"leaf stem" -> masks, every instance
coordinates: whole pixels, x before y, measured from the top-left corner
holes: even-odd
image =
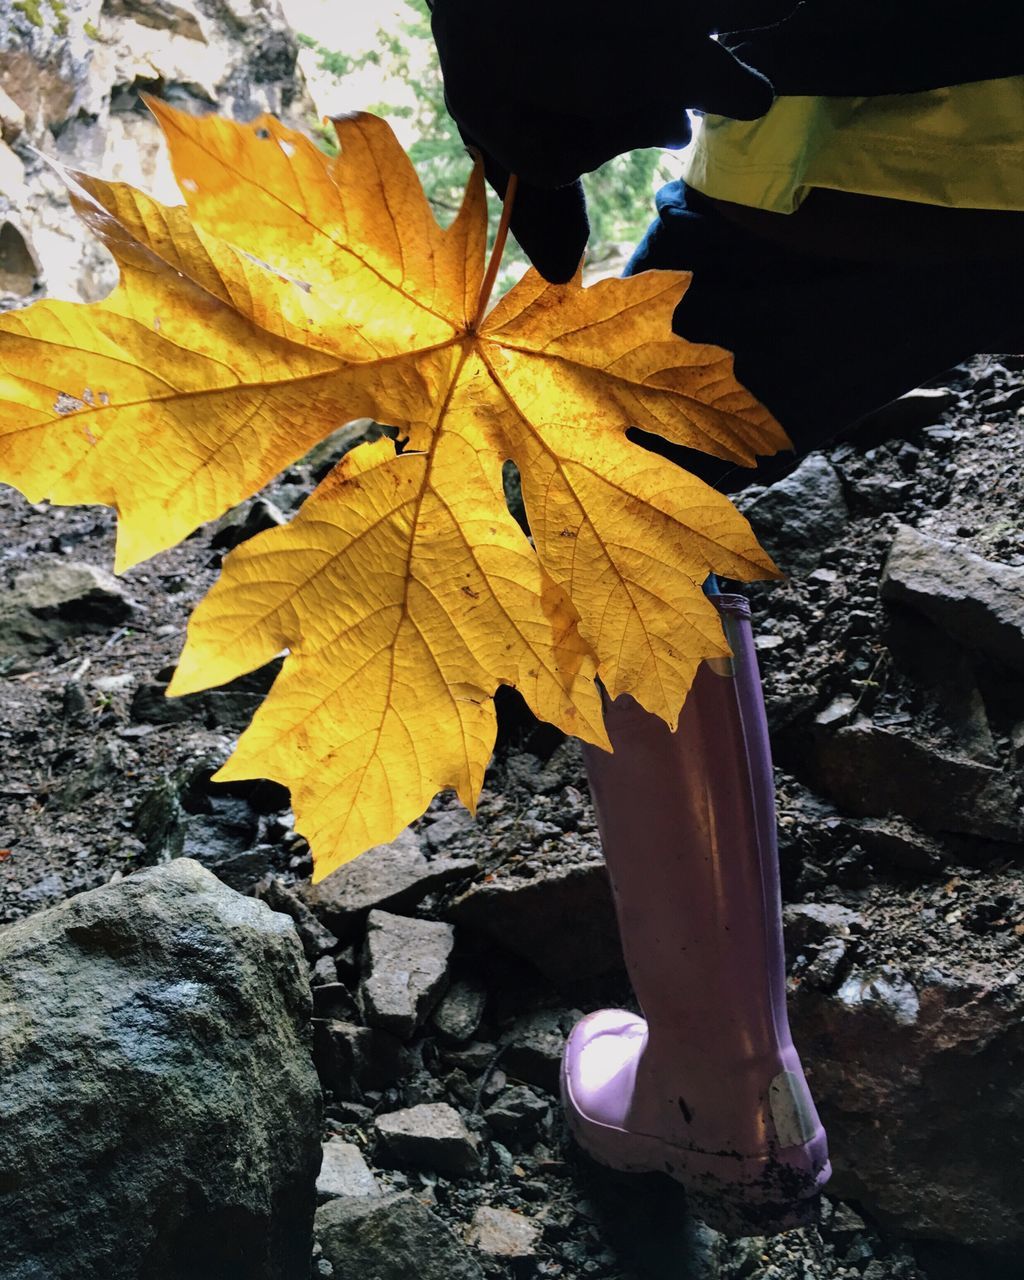
[[[518,184],[517,174],[511,174],[508,180],[500,219],[495,240],[477,301],[476,311],[470,327],[472,331],[476,331],[484,317],[497,276],[507,238],[513,205]]]

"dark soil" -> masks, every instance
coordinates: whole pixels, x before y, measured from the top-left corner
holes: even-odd
[[[816,759],[815,717],[843,698],[882,725],[911,728],[923,742],[963,748],[966,733],[982,731],[950,690],[965,686],[956,674],[921,670],[941,648],[879,602],[878,578],[897,523],[908,524],[1008,565],[1024,565],[1024,427],[1021,358],[981,357],[940,380],[956,393],[943,413],[902,440],[878,423],[831,451],[852,515],[839,542],[824,547],[816,570],[751,589],[777,760],[783,881],[786,900],[842,903],[867,919],[861,946],[880,964],[954,952],[968,965],[1012,973],[1024,953],[1024,880],[1020,846],[967,835],[903,841],[877,831],[824,792]],[[0,797],[0,925],[133,871],[166,848],[167,795],[178,798],[179,823],[204,818],[206,839],[225,839],[230,882],[244,889],[271,873],[289,883],[309,873],[309,859],[278,787],[256,784],[229,792],[208,782],[272,678],[262,672],[225,690],[168,703],[161,696],[183,641],[187,614],[215,578],[223,555],[208,528],[122,578],[136,609],[127,623],[71,634],[48,649],[0,658],[0,717],[4,761]],[[718,1276],[773,1280],[994,1278],[1012,1274],[1005,1264],[944,1245],[902,1239],[865,1219],[864,1208],[826,1200],[821,1225],[768,1238],[726,1239],[687,1215],[684,1194],[668,1180],[616,1178],[587,1164],[568,1144],[553,1097],[550,1115],[530,1143],[491,1144],[490,1174],[474,1183],[379,1169],[382,1183],[417,1189],[460,1231],[480,1203],[523,1210],[544,1228],[536,1257],[523,1263],[487,1262],[495,1276],[606,1277]],[[488,875],[544,876],[556,863],[593,861],[599,848],[579,752],[510,697],[500,699],[503,727],[476,824],[457,828],[443,849],[446,856],[475,858]],[[46,558],[112,566],[115,519],[108,510],[35,507],[6,488],[0,492],[0,577],[6,590],[20,572]],[[490,1001],[478,1040],[498,1042],[510,1019],[540,1006],[591,1007],[600,1000],[628,998],[621,977],[558,991],[517,959],[469,947],[456,961],[486,978]],[[1024,681],[990,663],[971,667],[987,725],[986,752],[1019,778],[1024,767]],[[366,1146],[372,1113],[422,1101],[452,1101],[449,1063],[426,1041],[422,1073],[360,1105],[328,1099],[328,1128]],[[324,470],[323,452],[280,477],[269,495],[286,514],[295,509]],[[503,1072],[500,1059],[473,1080],[479,1101]],[[457,1105],[481,1129],[480,1107],[463,1095]],[[806,958],[792,956],[792,981],[799,986]],[[430,813],[457,808],[453,797],[441,796]]]

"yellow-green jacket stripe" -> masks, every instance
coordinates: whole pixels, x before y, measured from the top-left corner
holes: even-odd
[[[782,213],[794,212],[812,188],[826,188],[950,207],[1024,210],[1024,75],[944,87],[925,92],[871,97],[783,96],[759,119],[745,123],[707,114],[686,160],[683,175],[687,184],[712,197]]]

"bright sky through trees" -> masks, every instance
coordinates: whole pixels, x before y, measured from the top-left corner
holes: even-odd
[[[422,0],[285,0],[284,9],[302,41],[301,64],[321,116],[367,109],[386,118],[415,163],[436,214],[443,222],[454,215],[469,168],[466,152],[444,108],[439,69],[429,30],[429,12]],[[592,228],[588,257],[588,279],[618,272],[653,216],[653,190],[674,176],[679,154],[652,149],[632,152],[615,159],[585,178]],[[515,246],[510,246],[502,278],[506,287],[526,265]]]

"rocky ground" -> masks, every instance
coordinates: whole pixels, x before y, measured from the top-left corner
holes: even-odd
[[[297,921],[314,992],[314,1053],[326,1104],[315,1276],[751,1277],[755,1280],[1004,1278],[1024,1240],[1021,956],[1024,951],[1024,528],[1024,360],[984,356],[895,405],[770,489],[749,491],[742,503],[790,578],[751,589],[776,756],[793,1023],[832,1139],[836,1176],[818,1225],[772,1237],[730,1238],[688,1215],[684,1194],[668,1180],[619,1178],[586,1163],[568,1142],[556,1099],[557,1053],[576,1011],[629,997],[619,966],[610,901],[578,749],[503,696],[501,737],[475,823],[446,795],[406,834],[313,889],[307,846],[294,832],[285,792],[270,783],[220,786],[209,781],[274,675],[268,669],[224,689],[172,702],[163,698],[191,608],[211,583],[229,546],[293,511],[333,459],[324,448],[280,478],[265,496],[118,580],[108,577],[115,528],[107,510],[34,507],[9,490],[0,493],[0,735],[0,925],[183,853]]]

